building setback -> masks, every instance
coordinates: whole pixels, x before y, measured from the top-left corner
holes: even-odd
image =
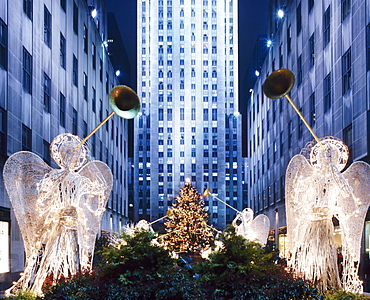
[[[108,93],[118,82],[107,54],[107,20],[104,1],[98,0],[89,2],[80,0],[41,1],[21,0],[0,0],[0,168],[1,174],[6,159],[15,152],[25,150],[37,154],[53,167],[58,168],[50,157],[49,144],[59,133],[70,132],[83,138],[103,120],[111,111],[108,101]],[[103,161],[109,165],[114,176],[114,185],[100,229],[109,231],[118,229],[126,222],[128,214],[126,177],[127,161],[127,121],[115,116],[88,140],[91,158]],[[24,267],[24,253],[22,239],[1,176],[0,193],[0,290],[8,288]],[[90,11],[97,9],[97,16],[93,18]]]
[[[269,36],[272,43],[248,102],[248,119],[249,193],[249,204],[256,212],[268,214],[273,226],[281,227],[286,225],[284,196],[285,172],[290,159],[299,152],[306,144],[314,139],[297,114],[286,99],[272,100],[265,97],[262,90],[264,81],[274,70],[282,68],[290,69],[295,75],[295,84],[290,94],[292,99],[318,137],[333,136],[343,140],[349,148],[351,157],[348,164],[360,160],[369,162],[369,127],[370,121],[369,108],[370,32],[369,13],[370,5],[365,1],[344,1],[334,0],[318,1],[311,0],[307,1],[271,1],[270,8]],[[369,247],[369,221],[365,221],[366,251]],[[278,9],[284,9],[284,15],[281,19],[277,15]]]
[[[142,101],[142,111],[140,116],[135,119],[134,178],[135,220],[143,218],[153,221],[163,216],[172,205],[177,194],[186,181],[190,181],[201,194],[208,187],[211,192],[237,209],[242,209],[242,185],[241,174],[242,170],[241,149],[241,118],[238,107],[238,28],[237,1],[205,0],[187,0],[155,1],[143,0],[138,2],[138,62],[137,71],[138,93]],[[235,215],[234,211],[209,196],[206,201],[211,220],[216,226],[221,227],[231,222]]]

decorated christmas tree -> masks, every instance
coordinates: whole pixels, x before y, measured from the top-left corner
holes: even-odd
[[[213,231],[211,227],[207,225],[207,221],[208,215],[204,208],[204,203],[199,192],[193,187],[191,183],[186,183],[180,190],[180,194],[176,197],[176,201],[171,211],[171,217],[165,224],[167,234],[163,236],[163,240],[167,245],[168,249],[177,252],[181,252],[194,253],[209,247],[211,242],[213,239]]]

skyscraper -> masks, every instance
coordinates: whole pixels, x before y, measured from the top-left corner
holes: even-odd
[[[242,209],[242,191],[241,178],[242,163],[241,156],[241,118],[238,108],[238,29],[237,0],[203,0],[158,0],[154,1],[140,0],[138,4],[138,93],[142,101],[142,113],[135,119],[134,175],[135,185],[134,194],[136,219],[144,218],[154,220],[164,215],[171,206],[176,195],[186,181],[191,181],[199,192],[209,187],[211,192],[237,209]],[[235,212],[211,197],[205,200],[213,223],[220,227],[232,221]]]

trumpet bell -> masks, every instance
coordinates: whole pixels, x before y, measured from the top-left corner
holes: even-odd
[[[295,79],[294,74],[290,70],[286,69],[279,69],[270,74],[265,81],[263,87],[264,94],[271,99],[279,99],[283,97],[290,92],[294,85]]]
[[[112,109],[116,114],[122,118],[127,119],[132,119],[137,115],[140,110],[141,104],[140,106],[140,101],[136,93],[132,89],[128,87],[123,85],[119,85],[114,87],[109,94],[109,103]]]

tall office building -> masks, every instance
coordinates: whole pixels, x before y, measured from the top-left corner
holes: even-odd
[[[205,188],[210,188],[211,192],[237,209],[242,209],[241,117],[238,110],[238,20],[237,9],[238,1],[234,0],[138,0],[138,93],[142,101],[141,115],[135,120],[135,168],[134,172],[135,184],[134,196],[135,202],[135,218],[154,220],[164,215],[185,182],[190,181],[201,194]],[[235,212],[211,197],[207,197],[206,202],[213,223],[220,227],[232,221]]]
[[[350,158],[348,165],[354,161],[360,160],[370,162],[370,144],[369,140],[370,128],[369,82],[370,62],[370,18],[365,12],[370,10],[368,1],[338,1],[334,0],[322,1],[285,1],[271,0],[270,7],[269,35],[272,43],[248,102],[249,196],[250,206],[257,212],[266,214],[270,217],[271,223],[281,227],[286,225],[285,208],[285,174],[288,163],[306,144],[314,139],[297,114],[285,98],[278,100],[268,99],[263,93],[262,88],[264,81],[274,70],[284,68],[290,69],[295,75],[295,84],[290,94],[292,99],[318,137],[333,136],[343,140],[349,148]],[[365,232],[366,252],[369,253],[369,245],[370,221],[369,216],[366,221]],[[282,9],[279,17],[278,9]]]
[[[4,163],[9,156],[16,152],[24,150],[33,152],[54,168],[60,168],[51,159],[49,145],[58,134],[68,132],[83,138],[103,120],[111,111],[108,100],[108,94],[113,86],[119,84],[109,59],[106,45],[107,37],[107,19],[104,0],[89,1],[81,0],[40,1],[22,0],[0,0],[0,173],[2,174]],[[120,224],[125,224],[128,216],[126,176],[127,162],[127,121],[114,116],[106,125],[95,133],[88,141],[91,158],[103,161],[108,164],[114,174],[114,186],[100,228],[108,231],[120,229]],[[12,208],[0,175],[0,291],[10,286],[24,268],[24,252],[22,240]],[[95,17],[90,14],[95,8],[98,13]]]

